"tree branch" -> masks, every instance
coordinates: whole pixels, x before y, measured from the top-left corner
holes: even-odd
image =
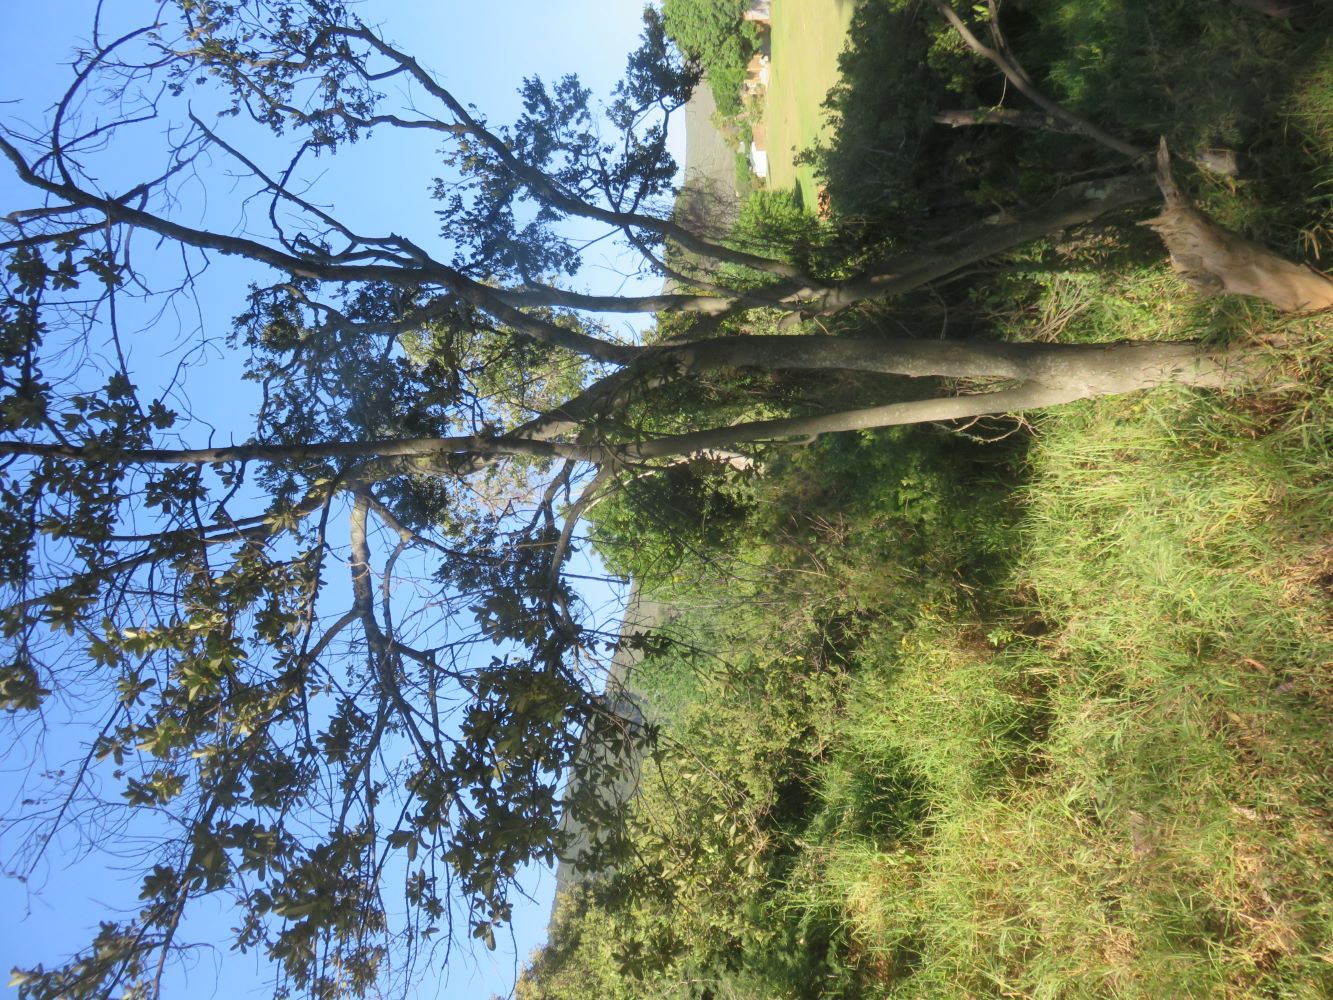
[[[1074,130],[1126,157],[1137,158],[1146,154],[1145,150],[1116,138],[1085,119],[1069,111],[1045,96],[1010,58],[981,42],[954,10],[948,0],[930,0],[950,23],[971,50],[994,64],[1017,89],[1051,116],[1066,123]],[[993,23],[993,30],[999,35],[998,23]]]
[[[520,160],[504,141],[479,123],[462,104],[414,59],[386,42],[367,27],[340,27],[331,30],[336,34],[359,39],[367,43],[383,56],[403,66],[417,83],[449,109],[456,119],[538,197],[560,211],[602,222],[617,228],[631,227],[649,231],[674,241],[689,251],[714,260],[738,264],[782,277],[807,279],[799,269],[782,262],[732,249],[703,239],[690,230],[670,220],[634,212],[621,212],[593,204],[571,194],[540,170]]]
[[[24,182],[63,199],[68,203],[105,214],[109,221],[144,229],[184,245],[245,257],[297,277],[336,282],[438,283],[464,300],[533,339],[602,361],[621,362],[632,358],[636,349],[597,339],[530,315],[498,299],[492,289],[423,254],[413,253],[413,264],[341,264],[310,256],[298,256],[250,239],[195,229],[129,206],[116,199],[95,195],[69,183],[54,182],[39,175],[30,167],[17,148],[0,135],[0,151],[10,160]]]

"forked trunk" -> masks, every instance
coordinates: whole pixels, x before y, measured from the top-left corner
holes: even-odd
[[[617,460],[644,461],[761,441],[1026,411],[1092,397],[1122,394],[1169,384],[1216,388],[1252,383],[1264,370],[1261,359],[1249,352],[1212,350],[1200,344],[1175,342],[1084,345],[961,343],[886,339],[778,336],[729,338],[670,348],[670,357],[688,372],[730,367],[797,370],[847,370],[971,379],[997,379],[1009,383],[1000,388],[803,417],[747,422],[661,438],[622,448]]]

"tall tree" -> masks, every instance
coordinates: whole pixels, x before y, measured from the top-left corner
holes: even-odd
[[[756,47],[756,38],[742,18],[750,0],[663,0],[662,16],[666,30],[682,51],[706,72],[722,113],[735,114],[741,110],[740,89],[745,78],[746,66]]]
[[[564,569],[582,510],[620,480],[684,461],[723,461],[825,433],[1025,409],[1174,382],[1215,387],[1249,374],[1248,359],[1185,342],[1079,347],[808,334],[801,323],[923,287],[1031,240],[1154,196],[1153,177],[1130,163],[1059,191],[1025,215],[950,231],[921,253],[876,262],[836,278],[702,237],[672,220],[665,118],[698,79],[668,45],[655,15],[603,122],[577,78],[524,83],[522,115],[509,127],[492,124],[415,59],[334,0],[177,0],[151,23],[108,38],[99,24],[42,132],[5,127],[0,149],[33,198],[4,217],[0,317],[0,582],[6,589],[0,702],[18,727],[55,701],[73,707],[91,726],[85,758],[7,824],[24,845],[15,866],[28,870],[67,826],[104,838],[127,806],[150,817],[161,844],[145,857],[140,912],[110,923],[67,965],[17,973],[24,997],[156,996],[191,906],[208,895],[229,896],[239,915],[236,941],[273,961],[280,994],[364,994],[383,979],[394,954],[412,959],[436,933],[494,941],[522,863],[560,854],[566,811],[618,846],[596,774],[562,804],[558,779],[587,742],[622,750],[647,734],[611,712],[589,685],[608,638],[586,624]],[[246,258],[257,274],[230,336],[262,398],[250,433],[236,444],[211,445],[171,392],[140,393],[123,345],[154,334],[121,319],[148,288],[135,251],[145,238],[182,254],[182,296],[210,256]],[[437,136],[449,172],[435,183],[442,240],[354,228],[306,187],[307,161],[395,129]],[[689,385],[742,371],[818,381],[832,371],[919,377],[922,398],[796,412],[775,402],[764,415],[681,405]],[[571,287],[590,238],[570,235],[573,223],[621,242],[675,291],[637,296],[588,294]],[[183,209],[185,186],[210,161],[227,163],[241,185],[226,198],[247,214],[210,227]],[[685,335],[644,345],[614,337],[599,313],[672,313],[690,319]],[[148,129],[171,140],[161,167],[128,185],[109,180]],[[406,908],[385,902],[385,873],[400,876]],[[668,244],[705,266],[677,272],[666,263]],[[984,386],[971,394],[937,394],[939,377]],[[584,754],[608,773],[624,754]]]

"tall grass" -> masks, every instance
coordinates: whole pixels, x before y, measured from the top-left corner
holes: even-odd
[[[876,992],[885,996],[1310,997],[1333,995],[1333,788],[1328,724],[1333,718],[1333,498],[1333,361],[1327,320],[1296,324],[1290,335],[1307,337],[1271,394],[1241,400],[1169,392],[1073,407],[1041,419],[1030,461],[1022,544],[1007,617],[968,625],[925,617],[897,643],[866,643],[826,774],[818,846],[790,905],[839,909],[853,942],[849,952],[880,971]]]

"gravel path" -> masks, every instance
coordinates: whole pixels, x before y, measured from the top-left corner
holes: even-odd
[[[676,206],[677,219],[694,230],[715,237],[728,233],[739,209],[740,200],[735,185],[735,150],[713,124],[716,107],[711,88],[703,81],[696,89],[685,110],[686,150],[684,185]]]

